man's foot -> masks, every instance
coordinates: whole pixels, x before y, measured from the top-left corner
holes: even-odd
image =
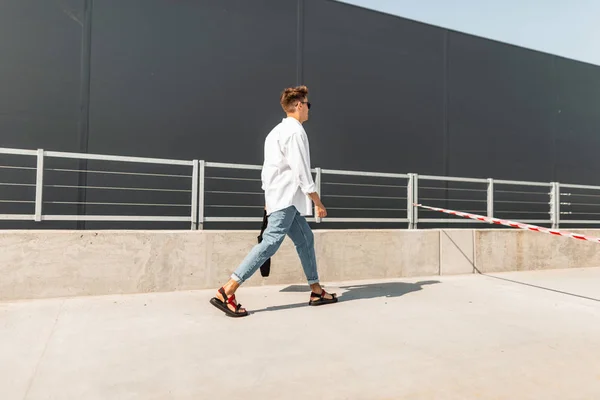
[[[335,303],[338,301],[337,295],[334,293],[328,293],[323,289],[319,285],[319,287],[313,289],[310,298],[309,305],[315,306],[319,305]]]
[[[235,312],[238,304],[234,294],[227,294],[226,290],[225,293],[220,293],[222,292],[218,291],[216,297],[223,302],[227,302],[223,295],[224,294],[230,298],[231,300],[228,304],[228,306],[230,310]],[[246,313],[246,309],[241,307],[241,304],[238,312],[242,313]]]
[[[238,304],[235,297],[235,294],[232,293],[228,295],[223,287],[220,288],[215,297],[210,300],[211,304],[225,312],[229,316],[235,317],[239,317],[249,315],[246,309],[241,307],[241,304]]]

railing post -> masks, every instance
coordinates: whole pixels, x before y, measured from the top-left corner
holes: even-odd
[[[560,191],[560,184],[559,182],[555,182],[555,187],[556,207],[556,229],[559,229],[560,227],[561,204],[560,199],[561,196]]]
[[[204,227],[205,212],[204,208],[205,198],[205,170],[206,164],[205,160],[199,160],[198,177],[199,184],[198,193],[197,217],[198,225],[198,229],[202,230]]]
[[[412,173],[408,173],[409,179],[407,187],[407,218],[409,222],[408,229],[416,229],[418,220],[418,208],[414,204],[418,204],[418,174]]]
[[[551,182],[550,201],[550,213],[552,225],[552,229],[559,229],[560,221],[560,184],[557,182]]]
[[[198,230],[198,192],[199,186],[198,188],[199,181],[198,183],[199,171],[199,160],[193,160],[192,179],[191,204],[191,230]]]
[[[487,215],[489,218],[493,218],[494,210],[494,182],[492,178],[488,178],[487,197],[486,199],[487,203]]]
[[[322,172],[321,168],[317,167],[316,169],[315,167],[316,173],[315,184],[318,195],[322,198],[322,191],[321,187],[322,177]],[[316,209],[315,212],[315,219],[316,223],[321,223],[321,218],[316,215]]]
[[[413,224],[414,206],[413,193],[414,195],[413,188],[413,174],[409,172],[408,176],[407,191],[407,213],[408,225],[408,229],[413,229]]]
[[[43,186],[44,164],[44,149],[38,149],[37,152],[36,185],[35,210],[35,214],[34,221],[38,222],[42,221],[43,201]]]
[[[416,204],[420,203],[419,202],[418,190],[419,184],[418,185],[419,175],[415,173],[413,175],[413,202]],[[415,206],[413,206],[413,229],[417,229],[418,227],[418,218],[419,208]]]

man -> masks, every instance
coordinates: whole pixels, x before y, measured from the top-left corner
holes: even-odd
[[[326,293],[319,284],[314,246],[314,236],[305,218],[306,215],[312,215],[312,201],[315,206],[317,216],[321,218],[326,217],[327,212],[318,194],[311,174],[309,145],[308,138],[302,124],[308,120],[310,105],[308,101],[308,90],[305,85],[286,89],[281,94],[280,103],[287,116],[267,136],[264,147],[264,162],[262,172],[262,188],[265,192],[265,201],[269,224],[263,234],[263,240],[253,248],[232,275],[230,280],[217,291],[217,295],[209,302],[233,318],[249,315],[247,311],[236,302],[235,293],[239,286],[252,276],[260,266],[278,250],[286,235],[289,235],[294,243],[311,290],[309,305],[320,305],[334,303],[338,300],[335,294]]]

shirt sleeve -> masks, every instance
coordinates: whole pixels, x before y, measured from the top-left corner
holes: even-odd
[[[307,194],[316,192],[316,186],[311,173],[310,164],[309,146],[306,137],[300,133],[296,132],[290,136],[290,138],[285,149],[285,155],[292,170],[298,181],[300,187],[303,193]]]

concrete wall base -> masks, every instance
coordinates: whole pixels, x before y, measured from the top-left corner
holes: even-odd
[[[56,297],[136,293],[216,288],[223,284],[256,242],[256,231],[12,231],[0,231],[0,300],[11,300]],[[459,274],[546,269],[600,266],[600,247],[595,243],[519,230],[485,230],[455,229],[449,230],[315,230],[316,251],[321,281],[333,281]],[[271,276],[264,279],[258,271],[245,285],[296,284],[306,281],[292,241],[287,238],[272,261]],[[600,231],[587,230],[579,232],[594,236]]]

